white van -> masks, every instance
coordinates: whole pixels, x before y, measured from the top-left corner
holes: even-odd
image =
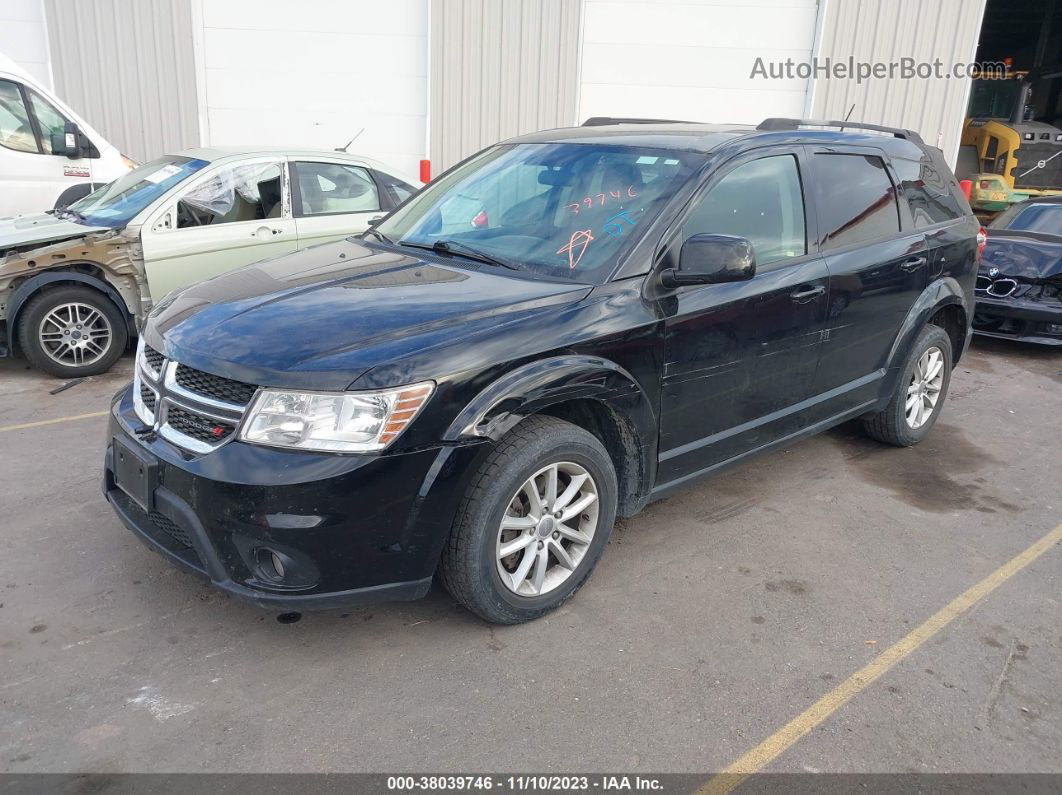
[[[135,164],[49,91],[7,57],[0,53],[0,217],[39,212],[72,203],[98,187],[128,172]]]

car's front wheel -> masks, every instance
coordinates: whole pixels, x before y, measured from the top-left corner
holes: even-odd
[[[107,371],[122,354],[128,341],[125,319],[113,302],[97,290],[83,286],[64,286],[42,291],[29,301],[20,313],[18,335],[19,344],[33,366],[60,378],[73,378],[99,374]]]
[[[474,477],[462,503],[440,565],[440,577],[445,587],[463,606],[490,622],[512,624],[534,619],[558,607],[573,594],[589,576],[608,541],[616,513],[617,489],[615,470],[606,450],[596,437],[578,426],[553,417],[529,417],[501,440]]]

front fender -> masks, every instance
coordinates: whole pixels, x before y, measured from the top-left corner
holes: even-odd
[[[620,410],[631,419],[642,438],[655,438],[656,417],[646,395],[632,375],[614,362],[598,357],[574,355],[564,355],[531,362],[504,375],[481,392],[456,416],[444,435],[446,441],[483,437],[498,440],[524,418],[555,404],[578,399],[591,399],[605,402]]]
[[[131,315],[119,293],[108,283],[93,276],[74,271],[55,270],[38,274],[19,285],[12,295],[8,311],[6,332],[8,350],[12,351],[16,340],[16,330],[21,309],[36,292],[47,284],[59,282],[71,282],[84,284],[92,287],[107,296],[122,313],[126,320],[129,336],[135,335],[135,328],[131,321]]]
[[[902,324],[890,351],[886,367],[892,370],[902,365],[921,330],[933,315],[945,306],[956,305],[963,309],[968,331],[973,314],[969,299],[958,281],[948,275],[935,280],[926,287],[913,304]],[[956,361],[962,351],[956,351],[955,355]]]

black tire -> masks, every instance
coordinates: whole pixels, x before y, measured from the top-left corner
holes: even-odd
[[[616,515],[617,485],[615,470],[609,455],[597,437],[580,427],[554,417],[534,416],[523,421],[501,440],[473,477],[459,509],[438,570],[442,584],[455,599],[472,612],[492,623],[513,624],[535,619],[557,608],[573,595],[589,576],[607,544]],[[596,529],[582,557],[567,578],[552,590],[536,596],[526,596],[515,593],[502,582],[498,569],[496,547],[501,520],[521,486],[543,467],[560,462],[570,462],[583,468],[593,479],[597,492],[598,511]]]
[[[935,325],[927,325],[920,333],[914,344],[899,378],[889,404],[883,411],[863,417],[864,428],[869,436],[881,442],[897,446],[912,446],[922,441],[933,427],[943,407],[949,387],[952,368],[952,346],[950,337],[944,329]],[[911,426],[906,415],[908,392],[919,359],[934,346],[943,353],[943,379],[937,401],[928,418],[917,428]]]
[[[21,310],[18,325],[18,342],[27,359],[36,368],[60,378],[75,378],[96,375],[107,371],[125,351],[128,341],[126,320],[119,308],[102,292],[87,286],[64,286],[45,290],[35,295]],[[57,361],[49,355],[40,336],[41,324],[46,315],[62,305],[74,303],[89,306],[98,311],[109,327],[110,335],[104,348],[103,354],[89,363],[80,365],[73,363],[67,364]]]

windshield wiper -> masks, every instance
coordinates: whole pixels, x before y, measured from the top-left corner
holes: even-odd
[[[369,234],[373,235],[382,242],[389,244],[395,244],[392,240],[374,227],[370,227],[360,236],[363,238]]]
[[[67,207],[62,207],[56,209],[54,214],[58,217],[63,219],[70,218],[80,223],[85,223],[85,216],[79,212]]]
[[[418,248],[448,255],[456,255],[477,261],[506,268],[512,270],[520,270],[517,266],[498,257],[487,253],[460,241],[448,240],[436,240],[432,245],[404,240],[399,241],[399,245]]]

